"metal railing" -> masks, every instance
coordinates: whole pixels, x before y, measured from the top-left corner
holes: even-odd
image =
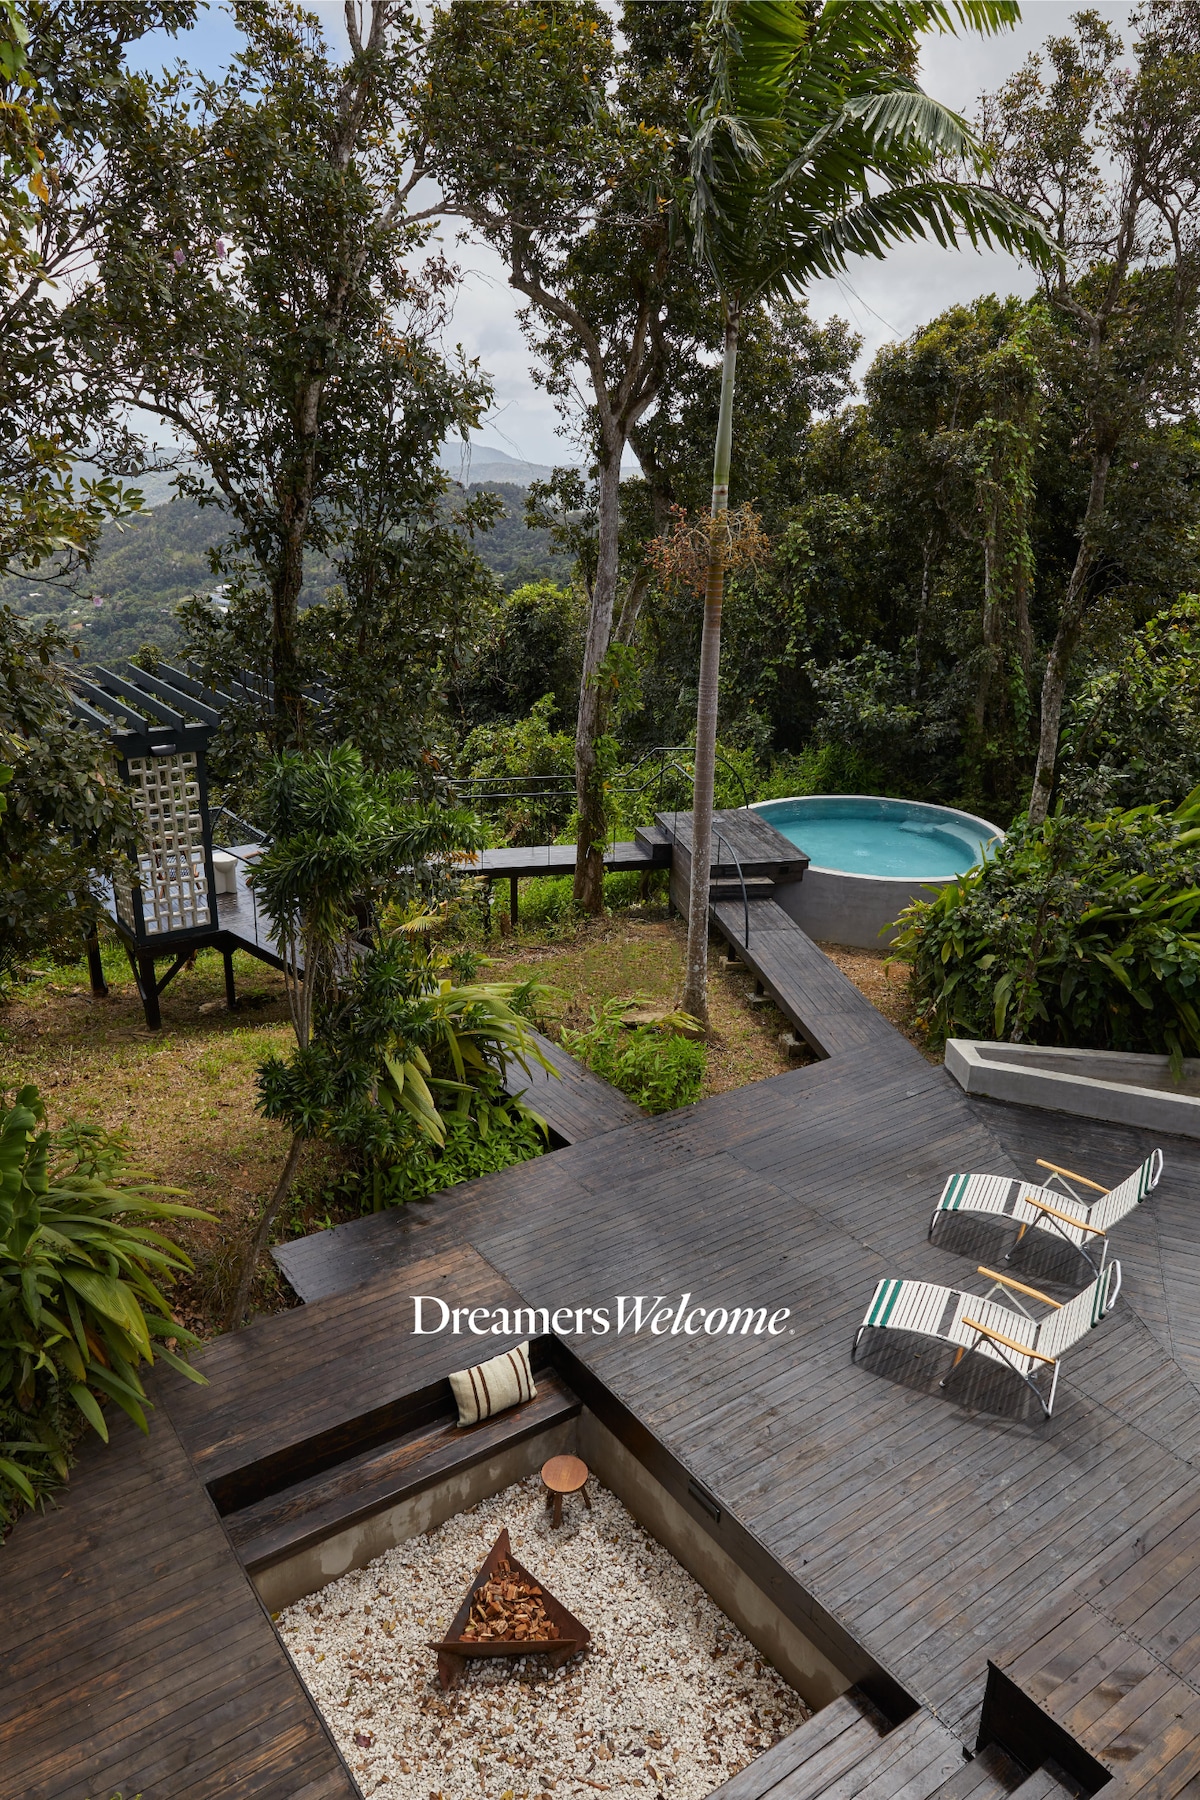
[[[533,809],[543,808],[542,829],[548,832],[556,823],[552,815],[558,807],[564,811],[575,802],[576,788],[573,775],[547,773],[543,775],[449,777],[445,785],[458,801],[477,807],[482,813],[519,802]],[[654,746],[631,764],[622,783],[609,783],[606,792],[615,798],[628,801],[654,788],[653,812],[661,810],[667,775],[679,774],[685,786],[693,780],[694,771],[678,759],[691,756],[693,746]],[[750,804],[746,782],[735,764],[718,750],[715,757],[719,765],[734,779],[741,794],[741,808],[748,808]],[[630,779],[648,764],[653,764],[641,781]],[[616,842],[616,821],[610,842]]]

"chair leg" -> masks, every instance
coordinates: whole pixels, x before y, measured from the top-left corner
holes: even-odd
[[[581,1490],[586,1508],[590,1511],[593,1507],[586,1482]]]

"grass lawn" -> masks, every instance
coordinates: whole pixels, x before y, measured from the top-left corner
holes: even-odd
[[[663,907],[634,908],[583,923],[551,943],[521,932],[492,947],[480,979],[522,980],[533,976],[548,985],[543,1022],[548,1035],[558,1040],[563,1025],[577,1030],[590,1024],[591,1011],[610,999],[642,995],[667,1006],[676,1004],[682,987],[687,928],[680,919],[669,920]],[[752,1008],[753,977],[739,965],[726,965],[714,944],[710,966],[710,1040],[704,1095],[714,1094],[786,1071],[807,1058],[790,1053],[780,1045],[780,1036],[791,1032],[787,1021],[768,1003]]]
[[[39,1086],[53,1125],[71,1116],[125,1132],[135,1163],[154,1181],[186,1190],[187,1200],[218,1215],[216,1224],[186,1223],[176,1231],[198,1267],[176,1290],[179,1313],[191,1328],[212,1334],[228,1301],[246,1234],[286,1155],[286,1134],[257,1115],[253,1106],[255,1065],[270,1048],[282,1049],[293,1039],[280,975],[240,952],[234,959],[241,1009],[233,1014],[225,1008],[223,964],[217,951],[201,951],[193,968],[178,975],[162,996],[163,1029],[148,1032],[128,964],[115,946],[105,946],[105,970],[110,989],[108,1000],[92,1001],[85,963],[25,982],[0,1009],[0,1087],[10,1092],[28,1081]],[[279,1304],[271,1270],[260,1277],[259,1303]]]
[[[184,1190],[186,1198],[216,1215],[212,1223],[185,1224],[177,1232],[197,1267],[174,1292],[182,1322],[206,1336],[220,1329],[246,1241],[287,1154],[287,1134],[258,1116],[254,1104],[254,1068],[269,1049],[285,1050],[293,1040],[281,976],[243,953],[234,958],[240,1010],[226,1010],[221,957],[204,950],[162,995],[163,1030],[148,1032],[124,954],[112,943],[104,951],[109,999],[92,1001],[85,964],[35,972],[0,1005],[0,1091],[36,1083],[55,1125],[72,1116],[125,1132],[135,1162],[154,1181]],[[682,985],[686,928],[654,903],[560,926],[552,934],[531,925],[488,944],[479,980],[540,979],[547,987],[543,1024],[549,1035],[588,1025],[591,1006],[640,994],[673,1005]],[[750,1005],[754,979],[738,965],[726,965],[714,946],[710,971],[711,1036],[704,1094],[714,1094],[783,1072],[803,1059],[780,1044],[789,1025],[771,1004]],[[300,1235],[351,1216],[335,1194],[336,1158],[316,1147],[310,1151],[278,1235]],[[881,956],[827,947],[834,959],[898,1029],[908,1029],[907,976],[900,968],[884,975]],[[290,1303],[270,1264],[259,1272],[253,1304],[268,1312]]]

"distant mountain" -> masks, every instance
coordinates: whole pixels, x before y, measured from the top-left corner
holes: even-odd
[[[77,638],[84,662],[110,662],[134,654],[144,643],[156,643],[161,650],[173,653],[181,642],[174,608],[187,595],[213,593],[220,579],[210,570],[207,549],[225,536],[223,515],[189,500],[165,499],[161,503],[103,531],[90,568],[72,587],[58,586],[52,565],[27,576],[0,580],[0,602],[32,621],[53,620]],[[525,484],[509,475],[504,484],[496,484],[504,509],[492,530],[475,538],[474,547],[506,591],[533,580],[569,580],[571,561],[554,550],[546,531],[526,528],[523,513]],[[327,558],[309,553],[302,608],[321,598],[334,576]]]
[[[465,486],[475,485],[502,484],[525,488],[535,481],[549,480],[554,466],[524,461],[495,446],[452,443],[444,447],[439,456],[440,464],[454,480]],[[564,457],[557,466],[575,466],[570,459]]]

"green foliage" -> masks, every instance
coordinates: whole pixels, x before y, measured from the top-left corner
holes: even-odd
[[[439,921],[429,909],[450,893],[456,860],[482,838],[473,814],[418,805],[404,779],[365,771],[359,752],[344,746],[329,753],[287,754],[276,761],[266,788],[262,820],[271,840],[254,876],[256,890],[289,953],[288,985],[298,1045],[290,1057],[268,1056],[259,1071],[260,1106],[266,1117],[286,1123],[297,1138],[328,1138],[354,1154],[375,1207],[409,1197],[419,1167],[442,1160],[452,1137],[460,1164],[471,1143],[486,1145],[494,1125],[514,1146],[528,1142],[515,1128],[538,1119],[502,1092],[509,1070],[543,1060],[525,1019],[531,997],[528,986],[453,984],[421,948],[421,935]]]
[[[125,47],[159,26],[171,32],[194,20],[195,0],[121,0],[101,6],[52,0],[5,0],[0,7],[0,573],[38,566],[53,557],[70,571],[85,565],[103,524],[138,508],[141,494],[112,477],[131,449],[112,384],[91,365],[78,331],[79,309],[110,226],[118,183],[112,153],[116,142],[146,116],[146,92],[125,66]],[[81,475],[76,458],[103,458],[103,467]]]
[[[375,1209],[423,1196],[457,1180],[536,1154],[544,1147],[545,1128],[538,1115],[504,1092],[506,1078],[536,1062],[546,1067],[524,1015],[532,997],[528,983],[456,986],[402,937],[365,949],[341,979],[337,1006],[323,1010],[310,1043],[284,1058],[272,1054],[259,1068],[260,1110],[306,1138],[326,1138],[351,1152],[361,1172],[363,1193]]]
[[[650,1113],[660,1113],[695,1102],[700,1096],[707,1064],[707,1048],[702,1040],[680,1034],[680,1027],[694,1027],[696,1022],[683,1013],[664,1015],[658,1024],[631,1029],[622,1021],[630,1008],[644,1003],[638,996],[631,1000],[611,1000],[599,1009],[592,1008],[590,1026],[582,1031],[563,1030],[564,1048]]]
[[[364,1184],[364,1197],[374,1210],[422,1200],[464,1181],[485,1175],[541,1155],[546,1149],[546,1133],[537,1122],[512,1108],[494,1107],[487,1136],[482,1135],[475,1120],[452,1117],[447,1123],[445,1142],[434,1155],[426,1143],[415,1143],[372,1172]]]
[[[341,745],[327,752],[287,753],[273,763],[263,792],[260,819],[270,847],[254,869],[253,886],[289,956],[288,989],[299,1046],[307,1047],[314,1025],[338,1010],[342,981],[355,956],[360,930],[368,936],[384,903],[437,898],[446,892],[462,852],[478,847],[483,837],[473,813],[425,804],[414,797],[412,779],[400,774],[377,774],[365,768],[358,750]]]
[[[195,1209],[153,1197],[165,1191],[128,1181],[123,1140],[94,1127],[71,1125],[53,1134],[45,1126],[45,1109],[35,1087],[25,1087],[10,1106],[0,1105],[0,1435],[0,1524],[9,1521],[21,1504],[33,1505],[66,1474],[71,1448],[83,1421],[108,1440],[102,1401],[115,1403],[145,1432],[147,1399],[138,1368],[160,1359],[194,1382],[203,1379],[180,1354],[198,1341],[174,1320],[162,1288],[192,1264],[156,1226],[163,1220],[208,1217]]]
[[[1169,1053],[1175,1061],[1200,1053],[1200,788],[1173,812],[1151,806],[1110,812],[1095,822],[1059,813],[1038,829],[1021,820],[984,866],[947,884],[935,900],[906,909],[895,953],[911,963],[924,1026],[937,1044],[954,1035],[1105,1049]]]
[[[500,841],[516,845],[555,842],[573,817],[574,743],[572,737],[551,727],[557,706],[553,694],[543,694],[523,717],[510,724],[480,725],[466,739],[459,759],[464,778],[475,785],[469,791]],[[488,795],[493,791],[505,798],[489,804]]]
[[[547,580],[519,585],[497,608],[465,668],[455,680],[455,699],[466,719],[475,725],[523,720],[545,698],[554,702],[547,717],[571,718],[577,701],[582,650],[582,609],[578,595]]]
[[[1125,639],[1109,663],[1096,658],[1069,706],[1061,754],[1064,803],[1072,811],[1093,813],[1115,804],[1139,802],[1179,804],[1191,789],[1200,763],[1200,597],[1186,594],[1173,606],[1155,615],[1142,630]]]
[[[136,843],[131,805],[106,740],[83,725],[73,713],[62,669],[55,659],[69,647],[66,637],[54,624],[30,629],[6,607],[0,607],[0,760],[12,770],[6,793],[7,807],[0,824],[0,977],[18,961],[48,950],[72,962],[78,954],[83,932],[102,917],[100,881],[113,874]]]

